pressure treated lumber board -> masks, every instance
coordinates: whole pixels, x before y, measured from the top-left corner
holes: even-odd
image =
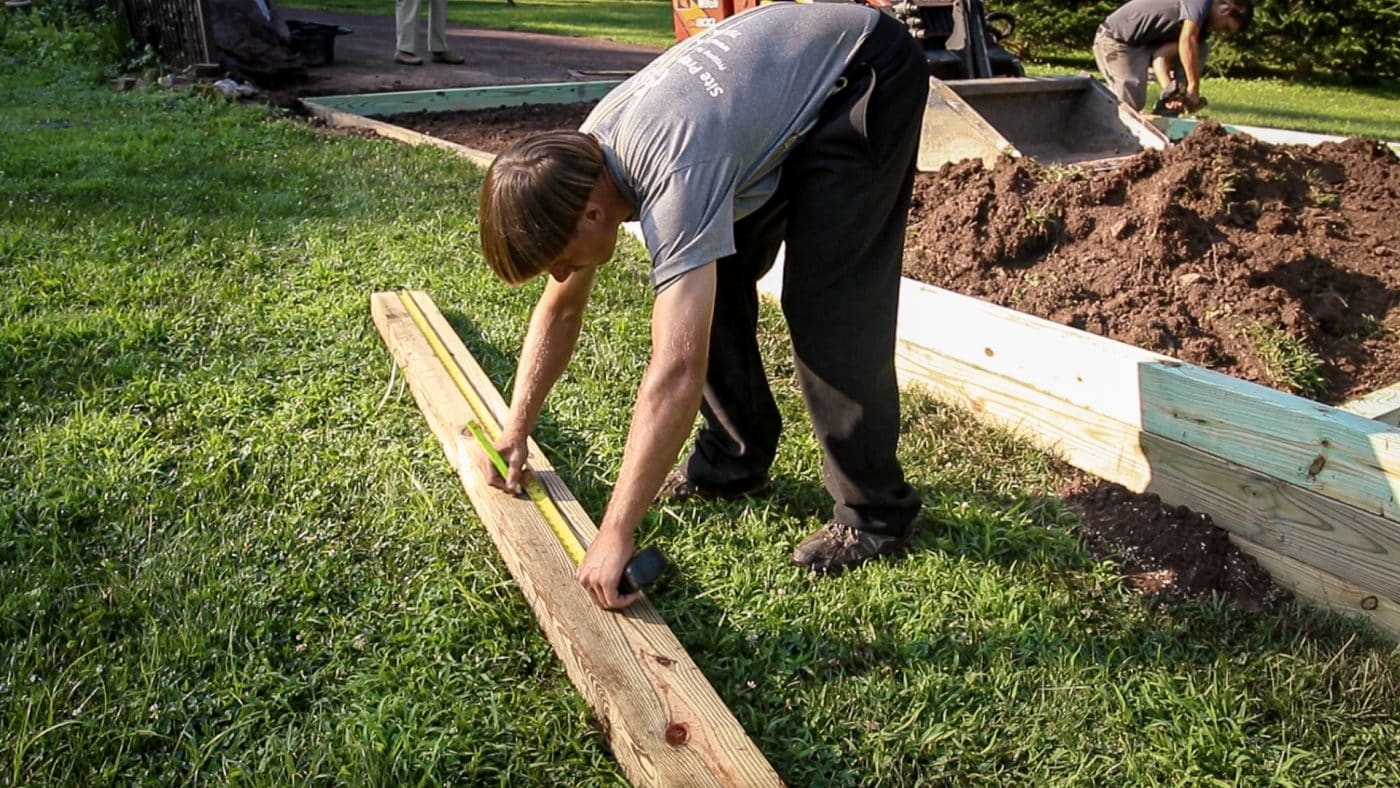
[[[1400,433],[1379,422],[1205,369],[1184,364],[1153,364],[1138,366],[1143,405],[1143,430],[1179,441],[1279,479],[1322,493],[1329,497],[1397,522],[1400,527]]]
[[[1341,404],[1338,408],[1352,414],[1375,420],[1393,426],[1400,426],[1400,383],[1398,383]]]
[[[624,773],[634,785],[703,785],[748,786],[781,785],[780,779],[646,598],[617,614],[597,609],[574,580],[575,566],[533,502],[503,493],[479,480],[469,461],[472,439],[466,425],[477,418],[397,293],[375,293],[370,302],[372,318],[404,375],[418,404],[570,678],[594,712]],[[508,411],[505,402],[425,292],[409,293],[439,339],[499,423]],[[530,467],[586,542],[597,530],[533,442],[530,446]]]
[[[1210,514],[1216,524],[1255,546],[1260,546],[1348,582],[1364,592],[1359,596],[1378,596],[1400,603],[1400,529],[1394,522],[1337,501],[1325,495],[1228,462],[1199,449],[1144,432],[1140,443],[1151,465],[1151,479],[1147,488],[1169,502],[1188,504],[1192,509]]]
[[[1302,598],[1314,600],[1326,607],[1348,614],[1369,619],[1380,629],[1392,633],[1400,633],[1400,604],[1370,592],[1315,568],[1232,534],[1230,538],[1240,549],[1255,558],[1279,585],[1290,590]]]
[[[377,115],[382,116],[421,111],[437,112],[481,109],[529,104],[573,103],[600,99],[613,88],[620,84],[622,80],[595,80],[554,83],[530,83],[449,89],[404,91],[318,97],[313,101],[321,106],[360,115]]]
[[[309,112],[326,122],[328,126],[339,128],[361,128],[373,131],[381,136],[416,146],[427,145],[441,148],[462,156],[483,167],[488,167],[494,158],[492,154],[447,140],[329,106],[314,100],[304,100],[303,104]]]

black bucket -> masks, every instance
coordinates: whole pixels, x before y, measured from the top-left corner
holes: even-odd
[[[293,51],[300,53],[308,66],[329,64],[334,62],[334,45],[336,36],[350,34],[353,30],[341,26],[287,19],[286,24],[290,33]]]

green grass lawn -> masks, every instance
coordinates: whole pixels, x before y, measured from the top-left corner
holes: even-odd
[[[17,785],[130,783],[617,785],[622,779],[599,730],[544,640],[369,322],[367,296],[378,289],[428,289],[495,380],[506,388],[536,288],[508,289],[487,275],[474,239],[480,170],[440,150],[320,132],[257,107],[163,90],[118,94],[0,50],[0,446],[0,783]],[[902,458],[928,504],[909,557],[831,581],[812,581],[786,563],[791,546],[827,516],[817,451],[796,390],[779,314],[767,310],[762,335],[788,426],[776,474],[779,495],[763,502],[666,508],[643,537],[665,549],[675,568],[652,597],[682,642],[789,785],[1048,784],[1397,784],[1400,651],[1348,621],[1301,609],[1255,615],[1222,604],[1162,605],[1120,588],[1111,566],[1091,559],[1075,542],[1076,522],[1052,493],[1064,469],[1042,454],[918,394],[905,398]],[[631,399],[646,360],[650,298],[643,257],[631,243],[603,272],[579,356],[551,399],[537,437],[587,510],[600,513],[619,465]]]

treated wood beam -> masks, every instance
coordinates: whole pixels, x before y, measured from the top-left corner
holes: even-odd
[[[781,786],[780,779],[648,600],[644,599],[620,613],[605,612],[593,604],[574,579],[574,565],[534,502],[500,492],[481,481],[469,463],[472,439],[466,425],[479,418],[428,337],[435,336],[498,425],[508,411],[505,402],[426,293],[407,294],[427,322],[427,332],[416,321],[399,293],[375,293],[370,302],[373,321],[403,373],[423,414],[575,687],[590,705],[623,772],[634,785]],[[596,534],[596,528],[533,441],[529,442],[530,467],[586,543]]]
[[[1382,516],[1400,523],[1400,433],[1378,422],[1322,404],[1190,365],[1170,363],[1144,365],[1138,368],[1144,408],[1142,422],[1145,431],[1181,442],[1261,473],[1323,494],[1333,499]]]
[[[1400,529],[1395,522],[1337,501],[1325,495],[1220,459],[1199,449],[1150,434],[1141,435],[1141,445],[1150,462],[1151,478],[1147,488],[1169,502],[1184,504],[1210,515],[1216,524],[1249,543],[1334,576],[1363,591],[1360,596],[1376,596],[1400,603]]]
[[[1351,615],[1367,618],[1379,628],[1392,634],[1400,633],[1400,604],[1372,593],[1340,578],[1232,534],[1230,538],[1240,549],[1254,557],[1278,584],[1292,591],[1299,597],[1317,601],[1329,608]]]
[[[1235,456],[1256,456],[1258,445],[1302,442],[1337,429],[1351,441],[1351,453],[1330,444],[1322,448],[1342,454],[1334,473],[1373,471],[1380,483],[1394,483],[1395,474],[1367,464],[1370,438],[1382,425],[1333,414],[1336,410],[1294,397],[1265,395],[1263,406],[1233,403],[1216,387],[1238,394],[1259,387],[1211,373],[1203,385],[1191,378],[1174,394],[1170,379],[1145,386],[1143,369],[1161,369],[1165,377],[1183,366],[1167,357],[908,280],[902,286],[901,319],[896,361],[902,384],[926,388],[936,397],[960,405],[1058,455],[1083,470],[1136,491],[1154,491],[1166,501],[1204,512],[1268,569],[1291,572],[1281,581],[1305,599],[1364,617],[1400,637],[1395,611],[1400,597],[1400,523],[1328,495],[1341,481],[1318,485],[1304,472],[1284,479],[1210,452],[1196,444],[1150,432],[1153,420],[1174,426],[1180,421],[1222,434],[1208,444]],[[1151,400],[1165,390],[1171,402],[1192,404],[1175,408]],[[1252,422],[1272,428],[1273,435],[1249,432]],[[781,273],[766,282],[766,292],[776,292]],[[1268,411],[1286,406],[1286,417]]]
[[[423,90],[317,97],[313,102],[322,106],[362,115],[388,116],[402,113],[422,111],[436,112],[480,109],[531,104],[573,103],[600,99],[610,90],[620,84],[622,80],[597,80],[559,83],[536,83],[437,90]]]
[[[1400,382],[1349,401],[1338,406],[1339,409],[1362,417],[1382,422],[1391,426],[1400,426]]]
[[[483,167],[488,167],[494,158],[493,154],[399,126],[332,107],[315,100],[303,100],[303,105],[315,116],[322,119],[329,126],[336,128],[360,128],[370,130],[382,136],[415,146],[428,145],[441,148],[462,156]]]

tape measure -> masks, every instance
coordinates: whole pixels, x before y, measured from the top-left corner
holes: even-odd
[[[433,349],[434,353],[466,400],[477,420],[468,424],[468,429],[488,455],[503,478],[508,476],[508,467],[494,444],[501,431],[490,410],[466,377],[456,360],[446,348],[437,332],[429,323],[409,292],[400,290],[399,298],[413,321]],[[535,505],[575,565],[582,563],[586,552],[579,535],[547,490],[531,475],[527,475],[522,487],[525,494]],[[631,593],[655,581],[665,569],[665,558],[655,546],[649,546],[633,556],[624,571],[620,587],[622,593]]]

